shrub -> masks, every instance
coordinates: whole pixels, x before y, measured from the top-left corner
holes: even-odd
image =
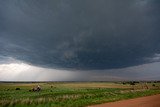
[[[16,88],[16,90],[20,90],[20,88]]]

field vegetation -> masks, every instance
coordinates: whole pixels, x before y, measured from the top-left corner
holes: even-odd
[[[160,94],[160,83],[158,82],[147,82],[149,83],[143,82],[46,82],[42,83],[0,83],[0,107],[36,107],[82,107],[90,105],[98,104],[106,102],[111,102],[126,99],[134,98],[143,96],[147,96],[156,94]],[[42,88],[41,89],[40,91],[33,91],[30,89],[38,85]]]

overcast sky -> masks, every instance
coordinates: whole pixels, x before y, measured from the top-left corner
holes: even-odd
[[[160,7],[160,0],[0,0],[0,81],[42,81],[77,81],[81,81],[122,80],[156,80],[160,79],[160,13],[159,15]]]

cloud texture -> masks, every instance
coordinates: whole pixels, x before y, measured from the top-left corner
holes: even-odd
[[[160,53],[160,16],[159,12],[160,8],[160,0],[120,0],[122,1],[114,0],[41,0],[1,0],[0,9],[0,58],[8,57],[23,61],[33,65],[54,68],[73,69],[90,70],[123,68],[152,62],[145,59],[151,58],[155,55]]]

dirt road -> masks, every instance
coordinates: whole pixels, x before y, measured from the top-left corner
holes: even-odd
[[[127,100],[120,101],[108,103],[98,105],[90,106],[88,107],[160,107],[160,93],[159,95],[155,95],[151,96],[138,98]]]

